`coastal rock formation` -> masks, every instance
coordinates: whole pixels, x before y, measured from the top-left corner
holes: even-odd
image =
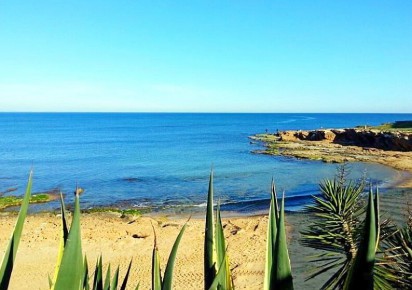
[[[264,154],[289,157],[300,159],[315,160],[329,163],[358,162],[379,163],[403,171],[400,178],[397,182],[397,187],[412,188],[412,121],[399,121],[399,122],[383,124],[372,128],[362,127],[364,128],[340,129],[325,129],[305,131],[300,130],[290,131],[280,131],[275,134],[258,134],[249,137],[253,140],[262,142],[265,148],[252,151],[257,154]]]
[[[358,147],[374,148],[393,151],[412,151],[412,133],[394,132],[387,132],[374,130],[352,129],[321,129],[323,130],[304,131],[300,130],[296,131],[287,131],[279,132],[278,137],[280,141],[323,141],[343,145],[360,146]]]

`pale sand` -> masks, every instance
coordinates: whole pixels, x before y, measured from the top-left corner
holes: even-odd
[[[133,261],[129,290],[140,281],[142,289],[151,289],[151,257],[154,237],[151,224],[155,226],[163,269],[175,238],[188,217],[176,217],[170,218],[158,216],[154,217],[147,216],[136,218],[121,218],[115,214],[83,214],[81,218],[83,251],[87,254],[91,272],[99,255],[103,253],[103,261],[106,266],[110,262],[113,268],[120,264],[120,275],[122,280],[131,257]],[[52,213],[29,215],[26,221],[21,242],[19,247],[10,289],[48,289],[48,275],[53,275],[59,243],[60,227],[60,217]],[[230,265],[233,273],[236,289],[262,289],[264,266],[267,217],[263,216],[250,216],[252,217],[224,218],[223,223],[229,253]],[[189,221],[178,252],[174,277],[174,289],[203,289],[203,251],[204,219],[193,219]],[[313,265],[308,262],[308,256],[318,253],[299,244],[299,231],[307,225],[309,217],[302,214],[286,213],[289,249],[294,277],[295,289],[318,289],[327,276],[305,282],[305,277]],[[381,197],[381,208],[386,210],[398,223],[405,219],[400,215],[406,210],[406,201],[410,199],[410,190],[403,189]],[[0,257],[3,254],[16,219],[14,215],[1,215],[0,220]]]
[[[121,279],[125,273],[129,261],[133,257],[133,263],[129,286],[134,286],[140,281],[141,289],[151,289],[151,258],[154,238],[151,223],[155,227],[163,269],[174,241],[181,227],[186,220],[182,218],[170,220],[162,217],[141,217],[134,220],[130,218],[122,219],[117,215],[111,214],[84,214],[81,218],[83,250],[87,255],[90,266],[94,265],[99,255],[103,253],[103,261],[105,265],[110,262],[112,266],[120,265]],[[27,218],[22,239],[19,248],[11,283],[10,289],[48,289],[48,284],[47,274],[53,276],[59,242],[60,218],[53,214],[37,214]],[[230,265],[233,272],[236,289],[262,289],[264,269],[265,249],[267,218],[263,216],[224,219],[225,234],[229,253]],[[203,251],[204,219],[193,219],[188,222],[188,226],[181,242],[178,252],[174,277],[174,289],[203,289]],[[0,248],[3,253],[15,222],[15,216],[1,216]]]

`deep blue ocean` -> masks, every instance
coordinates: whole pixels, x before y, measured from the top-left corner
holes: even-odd
[[[126,208],[150,207],[156,209],[196,209],[205,204],[210,170],[213,165],[215,180],[215,198],[220,200],[224,209],[250,213],[266,209],[268,205],[270,183],[273,176],[279,191],[285,191],[287,208],[291,210],[297,210],[310,201],[310,196],[318,192],[318,184],[322,179],[333,177],[338,165],[290,158],[252,154],[253,150],[259,149],[261,145],[251,143],[247,136],[268,131],[296,129],[341,128],[367,124],[373,125],[400,120],[412,120],[412,114],[212,114],[132,113],[128,114],[106,113],[0,113],[0,193],[17,186],[17,191],[9,194],[23,194],[30,169],[34,170],[33,193],[58,189],[65,193],[69,203],[72,199],[76,184],[85,189],[81,202],[83,208],[113,205]],[[365,171],[369,179],[385,186],[400,176],[397,171],[381,165],[356,163],[351,165],[352,178],[360,178]],[[60,207],[56,201],[46,205],[34,205],[33,210],[52,210]]]

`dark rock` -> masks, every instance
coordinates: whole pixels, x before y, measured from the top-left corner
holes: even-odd
[[[130,183],[138,182],[139,180],[138,178],[134,177],[125,177],[127,178],[123,178],[122,180]]]
[[[0,196],[4,194],[12,192],[17,191],[18,188],[17,187],[13,187],[11,188],[7,188],[4,192],[0,192]]]
[[[358,129],[330,129],[332,130],[294,131],[284,131],[280,133],[281,141],[296,141],[300,140],[311,141],[327,141],[346,146],[350,145],[368,148],[373,148],[394,151],[412,151],[412,134],[399,132],[386,132]]]
[[[148,237],[148,235],[144,234],[133,234],[132,237],[136,239],[144,239]]]

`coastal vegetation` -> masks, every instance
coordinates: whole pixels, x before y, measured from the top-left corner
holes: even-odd
[[[264,290],[275,289],[281,289],[290,290],[294,289],[292,273],[290,260],[287,245],[287,241],[285,223],[285,215],[284,194],[282,198],[280,209],[278,207],[277,196],[274,181],[272,180],[270,205],[269,212],[269,217],[267,231],[266,258],[264,282]]]
[[[366,125],[362,126],[358,126],[355,128],[363,128],[373,130],[387,131],[392,132],[390,131],[412,132],[412,121],[396,121],[392,123],[384,123],[380,125],[376,126],[372,126]]]
[[[23,197],[13,196],[15,195],[11,195],[7,196],[1,196],[0,199],[0,210],[2,210],[9,207],[18,206],[22,205],[23,201]],[[29,202],[30,203],[46,203],[58,199],[57,195],[50,193],[38,193],[31,195]]]
[[[313,260],[319,268],[308,279],[323,273],[330,275],[321,289],[354,289],[360,287],[366,289],[411,289],[412,241],[412,218],[410,214],[406,226],[398,228],[388,220],[381,220],[378,191],[370,189],[365,201],[364,189],[366,184],[364,181],[356,182],[346,180],[345,167],[341,167],[338,176],[332,180],[326,180],[320,185],[321,195],[314,197],[314,204],[307,208],[307,213],[315,217],[303,233],[302,245],[317,249],[319,253]],[[130,288],[129,276],[132,266],[132,260],[121,283],[118,266],[112,276],[110,264],[104,267],[102,256],[97,260],[94,272],[90,273],[87,258],[83,255],[80,220],[80,199],[77,193],[70,227],[67,221],[67,214],[62,195],[60,196],[61,204],[60,246],[54,276],[49,278],[50,289],[123,289]],[[293,266],[289,258],[284,206],[285,200],[283,195],[279,206],[274,182],[272,182],[267,230],[265,271],[263,284],[265,289],[294,289],[293,275],[303,275],[293,272]],[[204,289],[235,289],[232,277],[219,204],[215,208],[213,198],[213,172],[210,177],[206,213],[204,241]],[[31,193],[32,174],[30,174],[26,191],[13,233],[3,259],[0,274],[0,289],[8,289],[26,216]],[[180,230],[171,250],[165,270],[161,269],[156,233],[152,253],[152,289],[173,289],[173,272],[180,242],[186,228],[186,223]],[[131,286],[139,288],[139,284]]]
[[[378,192],[375,193],[375,198],[371,200],[373,193],[369,193],[369,204],[367,209],[362,202],[362,195],[365,189],[365,181],[346,181],[347,170],[345,166],[341,166],[337,177],[332,180],[326,180],[320,184],[321,195],[313,197],[314,203],[306,208],[305,213],[315,217],[302,233],[302,245],[322,251],[311,259],[320,263],[308,279],[313,278],[327,271],[333,270],[336,272],[323,284],[322,289],[339,289],[343,287],[355,263],[360,251],[365,251],[362,241],[366,239],[372,244],[372,248],[376,251],[381,230],[387,231],[387,221],[380,224],[379,213]],[[393,277],[381,265],[385,263],[385,257],[381,257],[379,264],[375,264],[376,270],[376,281],[378,288],[390,289],[388,278]],[[366,220],[374,218],[365,225],[360,221],[366,210]],[[365,237],[367,226],[374,238]]]
[[[216,220],[215,222],[213,195],[214,195],[213,180],[213,171],[210,175],[207,202],[205,227],[204,250],[204,283],[205,289],[225,289],[229,290],[234,288],[231,273],[229,267],[229,262],[226,247],[220,212],[220,205],[217,206],[216,215]]]
[[[125,209],[110,207],[93,207],[95,208],[83,209],[80,211],[83,213],[89,214],[94,213],[113,213],[120,214],[121,217],[128,216],[128,215],[133,216],[139,216],[143,213],[145,213],[149,210],[143,211],[139,209]]]
[[[30,173],[26,190],[23,199],[19,214],[12,234],[5,252],[3,258],[0,270],[0,290],[8,289],[14,265],[14,261],[16,258],[18,245],[19,245],[23,229],[24,223],[27,213],[30,198],[31,194],[32,180],[32,173]]]

